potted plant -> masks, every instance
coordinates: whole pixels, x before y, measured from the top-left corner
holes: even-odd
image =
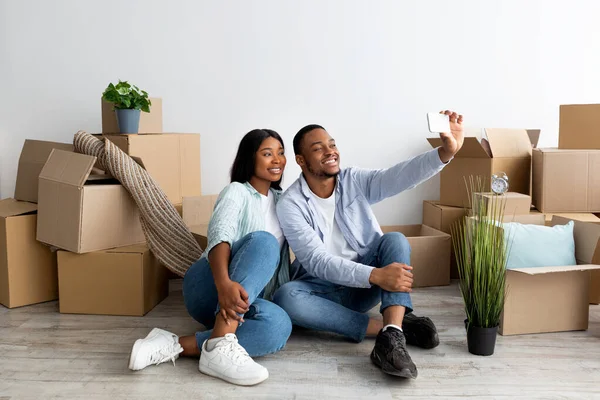
[[[504,196],[494,194],[486,200],[481,196],[474,196],[474,194],[484,192],[486,187],[481,177],[471,177],[467,188],[472,205],[465,216],[451,227],[451,234],[460,280],[460,289],[465,307],[468,351],[473,354],[488,356],[494,353],[496,338],[506,294],[506,265],[509,250],[505,242],[504,231],[501,225],[504,215]]]
[[[128,81],[120,81],[117,85],[110,83],[103,93],[102,98],[107,101],[113,103],[117,121],[120,133],[138,133],[139,127],[140,115],[141,111],[148,112],[150,111],[151,102],[146,91],[140,90],[137,86],[129,84]]]

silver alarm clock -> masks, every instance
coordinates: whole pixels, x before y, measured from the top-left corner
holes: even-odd
[[[492,191],[495,193],[499,195],[503,194],[507,192],[509,187],[508,179],[507,175],[503,172],[500,172],[502,173],[492,175],[491,186]]]

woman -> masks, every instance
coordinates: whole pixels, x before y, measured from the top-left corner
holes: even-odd
[[[219,194],[208,228],[208,244],[201,258],[187,271],[183,281],[183,292],[186,308],[193,318],[209,329],[191,336],[179,337],[172,333],[156,328],[145,338],[137,340],[133,347],[129,367],[136,370],[171,360],[173,364],[177,356],[200,356],[199,367],[201,372],[238,385],[253,385],[268,379],[268,371],[250,358],[275,352],[283,348],[293,328],[286,312],[269,300],[276,289],[289,280],[289,251],[275,213],[275,205],[281,193],[281,181],[286,162],[283,141],[274,130],[256,129],[246,134],[240,144],[231,171],[231,183]]]

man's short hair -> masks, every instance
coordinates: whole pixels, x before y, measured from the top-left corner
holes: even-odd
[[[321,129],[325,130],[326,129],[321,126],[316,124],[310,124],[300,129],[295,136],[293,140],[293,147],[295,155],[299,155],[301,151],[301,144],[303,139],[306,134],[316,129]]]

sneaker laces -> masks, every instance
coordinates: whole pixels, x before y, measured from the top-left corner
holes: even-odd
[[[150,363],[156,365],[171,360],[175,367],[175,359],[183,349],[179,343],[173,343],[162,347],[152,352],[150,356]]]
[[[233,334],[226,334],[223,339],[216,344],[215,349],[219,349],[219,351],[227,356],[228,358],[237,363],[240,364],[247,362],[250,358],[249,354],[247,352],[239,343],[236,336]]]

